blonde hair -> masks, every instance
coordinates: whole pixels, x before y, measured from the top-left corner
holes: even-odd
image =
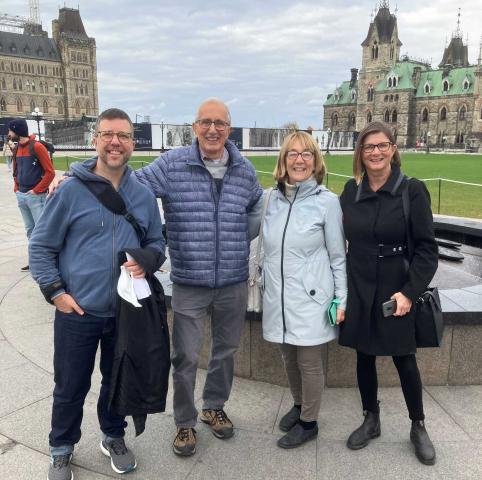
[[[296,141],[300,143],[305,151],[310,151],[314,156],[314,170],[313,175],[319,185],[322,183],[326,170],[325,164],[321,153],[317,144],[311,135],[302,131],[298,131],[288,135],[284,140],[278,156],[277,162],[273,173],[274,181],[283,183],[289,180],[286,165],[286,157],[288,152]]]
[[[353,175],[357,184],[359,184],[365,172],[365,167],[363,163],[363,144],[366,137],[371,134],[378,133],[384,134],[392,145],[396,145],[394,135],[391,129],[384,123],[377,121],[375,121],[368,124],[359,134],[353,156]],[[396,149],[391,160],[391,164],[400,167],[401,163],[400,155],[398,149]]]

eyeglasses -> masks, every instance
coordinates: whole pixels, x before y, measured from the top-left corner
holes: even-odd
[[[225,130],[230,124],[229,123],[222,120],[216,119],[218,120],[204,119],[199,119],[195,121],[201,128],[206,130],[208,129],[214,124],[215,129],[220,132]]]
[[[366,144],[362,145],[362,149],[364,153],[369,153],[373,152],[377,147],[380,152],[387,152],[393,144],[390,142],[380,142],[382,143],[374,144]]]
[[[132,133],[127,132],[99,131],[96,134],[101,140],[107,143],[112,141],[115,135],[118,139],[121,143],[127,143],[132,140]]]
[[[288,151],[286,155],[287,159],[288,159],[292,161],[298,160],[297,159],[300,155],[303,160],[308,161],[313,159],[314,155],[312,152],[308,151],[299,152],[292,150],[294,151]]]

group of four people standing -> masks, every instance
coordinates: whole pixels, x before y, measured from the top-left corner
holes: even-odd
[[[375,360],[377,355],[392,355],[398,369],[412,424],[411,436],[419,460],[432,465],[436,455],[424,427],[421,380],[416,363],[412,305],[436,271],[437,260],[428,193],[421,182],[400,178],[400,160],[391,131],[382,123],[373,123],[360,133],[354,160],[355,179],[347,183],[340,201],[322,185],[325,168],[319,149],[310,135],[300,132],[289,135],[282,146],[275,170],[276,188],[270,197],[264,221],[263,312],[263,334],[267,341],[279,343],[295,406],[281,419],[280,429],[288,433],[277,442],[283,448],[297,447],[317,435],[322,383],[321,345],[337,337],[337,329],[328,324],[326,311],[334,295],[339,301],[336,318],[340,326],[340,343],[358,351],[357,375],[366,419],[347,441],[350,448],[361,448],[380,433]],[[194,401],[194,388],[205,319],[211,318],[212,347],[203,394],[201,420],[209,425],[214,435],[224,440],[234,435],[233,425],[224,410],[233,382],[234,355],[240,341],[245,314],[250,239],[257,235],[263,207],[263,193],[252,166],[229,140],[231,119],[227,105],[213,98],[200,105],[193,127],[197,139],[192,145],[167,152],[146,167],[133,172],[126,166],[134,147],[132,123],[124,113],[114,108],[101,114],[97,122],[95,143],[98,156],[78,169],[81,174],[99,176],[113,184],[150,235],[150,248],[165,249],[158,226],[144,207],[152,204],[150,194],[162,199],[170,252],[172,281],[174,418],[177,428],[172,450],[181,457],[195,454],[197,413]],[[33,276],[57,307],[55,349],[62,347],[64,324],[79,331],[90,327],[91,342],[105,344],[100,361],[103,378],[98,411],[103,438],[100,446],[120,474],[136,468],[135,457],[123,442],[125,422],[102,407],[109,385],[114,296],[105,296],[115,288],[102,288],[105,306],[89,305],[93,298],[72,267],[66,247],[87,231],[92,239],[111,238],[123,224],[104,220],[111,215],[100,205],[91,204],[82,214],[75,209],[78,186],[70,179],[54,193],[30,239],[30,262]],[[64,347],[62,362],[54,362],[56,382],[50,443],[52,457],[49,479],[72,479],[70,463],[75,443],[79,441],[83,405],[92,373],[96,347],[88,350],[85,371],[79,372]],[[380,245],[406,247],[407,241],[400,191],[408,181],[413,214],[409,222],[416,253],[409,265],[404,254],[380,254]],[[110,257],[116,270],[116,256],[100,255],[98,262],[84,262],[79,270],[88,281]],[[381,316],[381,303],[391,298],[397,301],[396,313],[388,319]],[[145,246],[126,231],[115,248]],[[88,239],[78,244],[77,262],[91,254]],[[124,265],[138,278],[146,273],[134,260]],[[54,232],[55,218],[64,220],[62,232]],[[93,219],[91,209],[100,220],[87,229],[86,219]],[[139,181],[151,192],[137,192]],[[69,379],[76,376],[85,376],[74,386]],[[82,316],[91,315],[91,326]],[[345,236],[348,243],[347,263]]]

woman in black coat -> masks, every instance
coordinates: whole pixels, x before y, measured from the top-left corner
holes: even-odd
[[[357,349],[357,377],[365,416],[363,424],[350,435],[346,445],[353,450],[365,447],[371,439],[380,436],[380,426],[376,361],[377,356],[391,356],[398,371],[412,426],[410,435],[418,459],[423,463],[431,465],[435,464],[435,450],[425,429],[421,380],[415,357],[416,349],[413,311],[416,300],[429,284],[437,268],[438,254],[434,235],[429,193],[423,183],[415,179],[408,180],[400,170],[400,156],[391,130],[382,122],[372,122],[360,133],[354,154],[353,167],[354,179],[347,182],[341,197],[345,233],[348,244],[347,264],[348,282],[348,299],[345,320],[340,329],[339,344]],[[406,226],[402,202],[402,190],[408,188],[410,203],[409,225],[414,255],[409,263],[408,256]],[[392,315],[383,317],[382,303],[395,300],[395,309]]]

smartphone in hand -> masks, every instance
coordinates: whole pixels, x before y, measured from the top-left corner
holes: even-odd
[[[397,307],[396,306],[396,300],[392,299],[383,303],[382,304],[382,308],[383,316],[385,317],[392,316],[395,312]]]

